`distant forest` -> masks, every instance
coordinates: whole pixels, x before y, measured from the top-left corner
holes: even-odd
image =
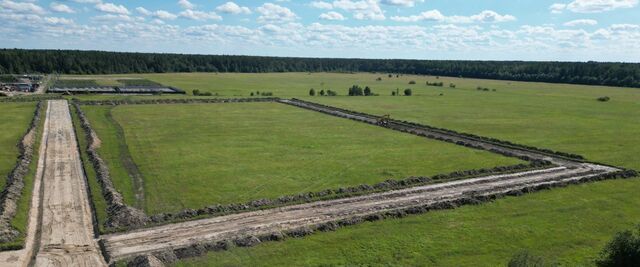
[[[171,72],[235,72],[252,73],[275,72],[370,72],[412,74],[524,81],[618,86],[629,87],[640,87],[640,64],[634,63],[560,62],[489,61],[410,60],[307,58],[210,55],[161,54],[155,53],[130,53],[95,51],[0,49],[0,74],[41,73],[82,74],[166,73]]]

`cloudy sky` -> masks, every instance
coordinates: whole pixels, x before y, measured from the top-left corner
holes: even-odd
[[[232,2],[208,0],[134,0],[130,1],[108,0],[0,0],[0,37],[0,48],[40,48],[180,53],[323,57],[443,59],[602,61],[640,62],[640,15],[639,0],[337,0],[333,1],[283,0],[261,1],[237,0]]]

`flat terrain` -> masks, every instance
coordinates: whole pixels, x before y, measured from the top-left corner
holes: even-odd
[[[86,184],[68,106],[66,101],[50,101],[49,107],[47,111],[47,121],[44,128],[46,139],[43,144],[46,146],[43,160],[42,185],[42,213],[38,218],[39,229],[36,244],[35,266],[106,266],[94,237],[93,223],[91,209],[86,189]]]
[[[123,149],[128,149],[144,181],[145,210],[150,213],[202,207],[216,203],[232,203],[304,192],[379,182],[389,178],[405,178],[409,176],[431,175],[459,170],[517,164],[521,161],[481,151],[418,137],[276,103],[237,103],[231,104],[175,105],[139,105],[111,107],[82,106],[102,140],[100,152],[111,168],[116,186],[120,189],[128,202],[135,204],[135,192],[129,171],[123,162]],[[118,125],[122,126],[127,146],[121,146],[122,139],[117,137]]]
[[[9,174],[16,164],[18,153],[17,145],[20,139],[24,135],[33,116],[35,108],[35,103],[0,103],[0,184],[0,188],[4,188],[7,174]]]
[[[436,81],[436,77],[403,76],[383,87],[387,94],[376,83],[377,74],[326,74],[286,73],[279,74],[157,74],[144,76],[171,85],[183,86],[185,90],[198,88],[222,93],[244,95],[261,88],[273,89],[277,96],[304,97],[308,100],[379,114],[389,113],[394,117],[508,140],[521,143],[581,154],[592,160],[640,170],[640,93],[639,89],[453,78],[439,77],[446,84],[444,88],[425,86],[426,80]],[[208,259],[185,261],[184,265],[271,265],[284,264],[313,265],[330,264],[355,265],[376,262],[400,262],[408,265],[428,262],[434,265],[502,265],[515,253],[523,249],[556,260],[565,265],[590,265],[600,250],[616,231],[628,228],[640,222],[639,199],[640,181],[634,179],[625,181],[611,181],[570,187],[517,198],[506,199],[476,207],[465,207],[457,210],[438,212],[397,220],[369,223],[302,239],[264,245],[249,249],[235,249],[229,252],[211,253]],[[319,86],[322,82],[344,95],[351,84],[369,85],[382,95],[389,95],[392,87],[407,88],[409,80],[416,80],[413,97],[307,97],[308,88]],[[597,102],[595,98],[606,95],[612,98],[608,103]],[[476,90],[477,85],[497,90],[488,92]],[[456,83],[457,89],[446,88],[447,83]]]

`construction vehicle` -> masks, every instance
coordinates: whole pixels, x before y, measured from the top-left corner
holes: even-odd
[[[382,126],[387,126],[389,123],[390,119],[390,115],[388,114],[378,117],[376,124]]]

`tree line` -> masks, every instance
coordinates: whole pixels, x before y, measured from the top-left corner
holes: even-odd
[[[206,55],[107,52],[103,51],[49,50],[0,49],[0,74],[21,73],[101,74],[192,72],[233,72],[252,73],[275,72],[372,72],[413,74],[507,80],[617,86],[632,87],[640,87],[640,64],[634,63],[563,62],[488,61],[411,60],[387,59],[353,59],[319,58],[268,57],[252,56]]]

